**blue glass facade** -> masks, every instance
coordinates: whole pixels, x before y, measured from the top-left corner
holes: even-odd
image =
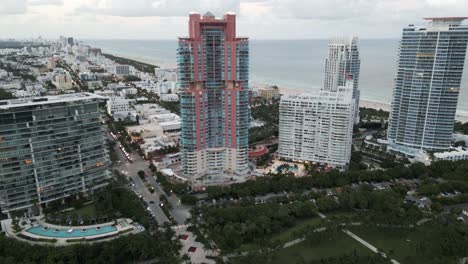
[[[419,28],[411,26],[404,29],[400,43],[398,69],[393,93],[392,108],[388,133],[389,140],[401,148],[435,151],[445,150],[450,147],[465,58],[468,39],[468,27],[460,24],[463,19],[455,18],[441,18],[439,19],[430,19],[431,23],[425,28]]]

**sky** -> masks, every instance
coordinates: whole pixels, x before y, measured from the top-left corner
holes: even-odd
[[[83,39],[173,39],[187,34],[188,13],[192,11],[203,13],[210,11],[217,16],[221,16],[226,12],[231,11],[237,13],[237,34],[255,39],[321,39],[344,35],[356,35],[362,38],[398,38],[403,27],[409,24],[424,25],[423,17],[448,16],[468,16],[468,0],[0,0],[0,39],[11,38],[28,38],[41,36],[45,38],[54,39],[61,35],[72,36]]]

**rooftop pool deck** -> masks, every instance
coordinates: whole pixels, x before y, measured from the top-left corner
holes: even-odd
[[[38,225],[30,228],[26,230],[26,232],[40,236],[46,237],[61,238],[77,238],[93,236],[100,235],[117,231],[117,227],[110,225],[88,228],[75,228],[77,227],[67,229],[59,228],[55,228],[47,227],[42,225]]]

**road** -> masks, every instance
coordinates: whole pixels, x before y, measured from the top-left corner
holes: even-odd
[[[154,177],[150,176],[152,174],[148,167],[149,163],[136,153],[131,153],[130,156],[134,163],[124,162],[127,160],[117,144],[116,143],[115,150],[118,154],[120,162],[121,163],[114,168],[118,170],[122,173],[131,178],[135,186],[136,191],[143,196],[143,198],[148,204],[151,210],[159,224],[170,221],[160,206],[161,202],[159,198],[162,194],[166,196],[171,206],[170,213],[177,225],[183,225],[190,216],[190,211],[191,207],[183,205],[179,202],[179,198],[173,193],[166,193],[160,185],[159,185]],[[154,188],[155,192],[151,194],[140,177],[136,174],[142,169],[147,174],[146,181]],[[110,135],[108,139],[113,140]],[[154,203],[150,203],[150,201],[154,201]],[[167,206],[166,204],[161,206]]]
[[[368,242],[356,235],[350,231],[346,229],[342,229],[342,231],[352,238],[354,239],[375,253],[379,254],[380,255],[385,258],[388,258],[386,254],[382,252],[381,252],[374,246]],[[393,264],[401,264],[397,261],[389,258],[392,263]]]
[[[190,212],[191,207],[183,205],[179,202],[179,199],[175,194],[171,193],[167,194],[161,187],[157,182],[154,177],[147,177],[148,182],[152,185],[155,190],[156,191],[154,192],[158,194],[158,198],[162,193],[166,196],[168,201],[171,205],[171,209],[169,211],[171,215],[177,224],[177,225],[181,225],[185,224],[185,222],[190,216]],[[150,172],[148,171],[148,176]],[[137,158],[141,159],[141,157]]]
[[[114,169],[127,176],[131,179],[135,185],[133,189],[137,194],[141,195],[143,200],[147,203],[150,209],[152,214],[155,218],[159,225],[161,225],[167,222],[170,222],[168,218],[163,211],[159,205],[160,204],[159,195],[155,192],[151,194],[140,177],[137,174],[138,171],[148,169],[148,163],[138,156],[132,153],[130,155],[134,163],[129,163],[123,153],[120,149],[117,143],[114,148],[119,158],[120,162],[119,164],[114,166]],[[114,140],[109,135],[108,139]]]

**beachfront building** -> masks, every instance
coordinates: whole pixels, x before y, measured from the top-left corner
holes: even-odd
[[[358,42],[358,37],[337,37],[331,39],[328,45],[328,56],[326,59],[324,85],[322,89],[326,91],[335,91],[339,88],[337,87],[346,85],[347,76],[350,76],[354,80],[353,97],[357,102],[354,116],[355,116],[354,123],[359,123],[359,106],[360,92],[359,87],[360,61]]]
[[[261,87],[257,89],[258,96],[262,97],[264,99],[269,100],[281,98],[280,97],[279,87],[275,86],[270,86],[268,87]]]
[[[182,148],[183,174],[192,182],[197,179],[215,182],[225,176],[233,177],[246,175],[249,171],[248,163],[249,95],[249,43],[247,38],[240,38],[236,36],[236,16],[232,13],[225,14],[223,18],[219,19],[209,12],[202,16],[196,13],[191,13],[189,20],[189,37],[179,38],[178,57],[178,83],[180,95],[182,130],[181,140]]]
[[[395,80],[388,133],[389,149],[413,156],[418,152],[427,151],[444,151],[450,148],[455,116],[460,89],[468,38],[468,26],[461,24],[465,18],[459,17],[445,17],[441,18],[426,18],[429,22],[426,27],[417,27],[410,25],[404,29],[400,43],[397,75]]]
[[[338,86],[334,91],[326,91],[322,90],[311,93],[305,93],[297,95],[283,95],[280,102],[279,133],[279,144],[278,153],[280,157],[293,160],[308,161],[326,164],[339,169],[346,169],[350,160],[352,144],[352,138],[355,103],[353,96],[353,81],[349,76],[345,86]]]
[[[107,168],[110,164],[106,148],[104,128],[101,123],[98,102],[104,98],[97,95],[85,93],[54,96],[38,97],[31,99],[16,99],[0,101],[0,208],[3,213],[9,213],[16,210],[29,209],[37,205],[42,205],[55,200],[82,193],[86,193],[105,185],[110,176]]]
[[[129,65],[125,65],[113,64],[114,65],[109,65],[105,66],[105,70],[113,74],[121,76],[126,75],[130,75],[130,67]]]

